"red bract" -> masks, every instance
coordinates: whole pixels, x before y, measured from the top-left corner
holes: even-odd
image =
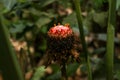
[[[54,27],[51,28],[48,32],[48,36],[52,37],[63,38],[64,38],[71,35],[72,34],[72,30],[69,26],[69,24],[67,24],[64,26],[59,24],[56,26],[55,24]]]

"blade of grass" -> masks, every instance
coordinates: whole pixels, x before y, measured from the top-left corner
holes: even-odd
[[[19,65],[19,63],[17,59],[17,57],[13,50],[9,40],[9,37],[8,32],[6,28],[3,23],[3,18],[0,14],[0,70],[2,74],[4,80],[24,80],[21,69]]]
[[[113,59],[114,55],[114,40],[115,28],[114,30],[115,24],[115,16],[116,10],[115,12],[116,8],[116,0],[109,0],[109,12],[108,21],[107,34],[107,47],[106,60],[106,73],[107,75],[106,76],[107,80],[113,80],[113,66],[114,62],[113,64],[114,61],[114,57]]]
[[[76,14],[78,22],[80,34],[80,38],[82,43],[83,50],[85,54],[85,59],[87,64],[88,72],[88,80],[92,80],[92,75],[90,63],[89,56],[86,43],[85,40],[84,32],[83,27],[82,17],[81,13],[81,9],[79,0],[73,0],[74,2],[75,7],[76,11]]]

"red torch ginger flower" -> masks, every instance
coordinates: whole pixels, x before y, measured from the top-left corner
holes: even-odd
[[[59,25],[54,25],[54,27],[51,27],[48,32],[48,38],[47,43],[48,41],[47,46],[47,53],[49,58],[48,62],[49,60],[49,62],[54,61],[61,64],[63,60],[67,62],[70,57],[71,56],[77,59],[76,60],[80,59],[79,58],[79,54],[76,49],[76,45],[78,45],[76,41],[75,36],[72,30],[69,25],[69,24],[62,25],[58,24]]]

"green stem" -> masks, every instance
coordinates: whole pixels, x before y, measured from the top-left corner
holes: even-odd
[[[85,40],[84,32],[83,27],[82,16],[81,11],[80,4],[79,0],[73,0],[74,2],[75,7],[76,11],[76,14],[78,22],[80,34],[80,36],[82,44],[83,50],[85,54],[85,59],[87,64],[88,72],[88,79],[91,80],[92,80],[92,75],[90,63],[88,52],[87,47]]]
[[[64,60],[63,59],[63,63],[61,65],[61,73],[62,77],[61,80],[67,80],[67,76],[66,69],[66,64]]]
[[[6,80],[24,80],[24,79],[21,68],[20,67],[16,54],[14,52],[10,42],[9,39],[8,31],[7,30],[3,23],[2,19],[3,21],[3,18],[1,14],[0,16],[0,70],[2,73],[3,79]]]
[[[114,55],[114,40],[115,28],[114,30],[115,22],[115,14],[116,10],[115,12],[116,8],[116,0],[109,0],[109,14],[108,21],[107,34],[107,47],[106,60],[106,72],[107,76],[106,74],[107,80],[113,80],[113,67],[114,57],[113,59]]]

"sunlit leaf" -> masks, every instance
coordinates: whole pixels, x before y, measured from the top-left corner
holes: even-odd
[[[116,10],[118,10],[120,6],[120,0],[115,0],[117,1],[116,4]]]
[[[4,4],[5,8],[4,12],[10,11],[17,2],[17,0],[0,0],[0,2],[2,2]]]
[[[41,66],[37,68],[32,78],[32,80],[40,80],[40,78],[44,76],[45,70],[45,66]]]

